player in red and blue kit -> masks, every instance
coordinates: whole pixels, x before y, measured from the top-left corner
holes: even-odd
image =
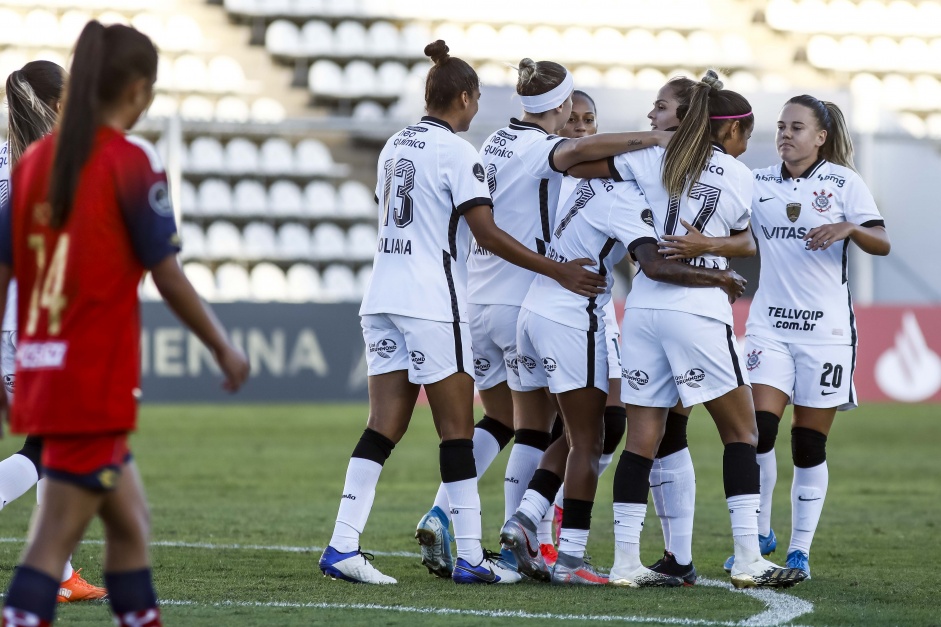
[[[152,145],[125,136],[152,100],[158,52],[147,37],[123,24],[105,27],[93,20],[84,28],[76,46],[64,111],[57,132],[34,144],[21,159],[14,174],[12,203],[0,208],[0,310],[4,304],[7,286],[13,273],[23,292],[19,302],[18,393],[12,416],[13,431],[41,436],[44,442],[42,461],[48,484],[35,535],[11,581],[3,610],[2,626],[53,624],[61,569],[94,516],[101,516],[106,538],[104,577],[117,625],[143,627],[161,626],[147,550],[148,512],[140,478],[128,447],[128,434],[135,428],[140,379],[140,316],[137,288],[145,271],[149,269],[160,292],[180,318],[211,349],[226,378],[226,388],[236,390],[249,374],[245,357],[227,341],[224,331],[187,281],[176,258],[179,244],[165,173]]]

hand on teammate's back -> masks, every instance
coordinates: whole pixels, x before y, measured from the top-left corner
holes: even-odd
[[[250,366],[245,355],[240,349],[227,342],[224,349],[216,353],[214,356],[225,377],[223,384],[223,388],[230,392],[237,392],[247,379],[250,373]]]
[[[557,264],[557,273],[553,278],[561,285],[567,289],[582,296],[590,297],[605,291],[606,283],[606,278],[599,274],[585,269],[583,266],[595,265],[596,261],[586,258],[581,258],[571,261]]]
[[[722,272],[726,280],[722,288],[728,295],[730,303],[734,303],[737,299],[743,295],[747,284],[747,280],[733,270],[729,269]]]

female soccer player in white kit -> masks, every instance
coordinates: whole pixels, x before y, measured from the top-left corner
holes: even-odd
[[[351,457],[333,535],[318,564],[326,576],[355,582],[389,584],[396,581],[375,569],[359,547],[360,536],[368,518],[382,466],[406,430],[421,386],[424,384],[440,439],[440,465],[455,529],[458,555],[452,578],[457,583],[514,583],[521,576],[513,569],[483,551],[476,467],[473,452],[473,388],[471,350],[466,310],[466,264],[472,231],[480,246],[530,270],[553,277],[568,288],[588,296],[603,290],[604,278],[580,267],[591,260],[558,263],[530,250],[495,226],[485,171],[474,148],[454,133],[466,131],[478,109],[479,79],[473,69],[461,59],[450,57],[445,43],[439,40],[424,48],[434,64],[427,77],[425,101],[429,115],[391,137],[380,154],[376,195],[379,203],[379,244],[372,277],[360,311],[367,352],[370,414],[366,429]]]
[[[63,68],[51,61],[32,61],[11,74],[6,80],[6,95],[8,106],[9,141],[0,146],[0,206],[11,198],[11,170],[28,146],[52,131],[57,119],[66,72]],[[41,479],[42,438],[28,435],[21,450],[0,462],[0,510],[37,484],[37,505],[41,504],[45,481]],[[17,282],[12,281],[7,294],[7,304],[3,315],[0,339],[0,371],[6,403],[12,403],[15,387],[17,331]],[[59,603],[101,599],[106,595],[106,589],[88,583],[68,561],[62,574],[58,598]]]
[[[655,282],[639,274],[629,295],[622,335],[622,360],[625,377],[621,398],[628,404],[628,437],[614,477],[615,563],[609,576],[612,584],[634,587],[660,584],[663,578],[640,563],[640,534],[646,513],[650,470],[663,433],[667,413],[680,399],[685,407],[703,402],[716,423],[725,447],[723,464],[725,491],[732,524],[736,559],[731,575],[735,587],[784,587],[804,579],[800,570],[779,568],[761,557],[758,546],[759,471],[755,460],[757,437],[751,394],[731,326],[733,316],[726,293],[716,289],[693,290]],[[612,178],[637,181],[650,204],[658,234],[675,234],[683,219],[707,236],[724,236],[748,226],[752,193],[751,172],[735,158],[745,151],[754,121],[749,102],[737,93],[725,90],[714,71],[694,87],[688,111],[666,150],[654,148],[616,157],[610,161]],[[720,269],[728,266],[728,259],[706,254],[689,262],[693,265]]]
[[[537,253],[544,254],[550,240],[564,171],[574,165],[665,142],[669,135],[650,132],[612,133],[574,139],[557,136],[553,132],[566,124],[572,108],[573,79],[565,67],[555,62],[524,59],[520,62],[517,90],[525,113],[489,136],[479,153],[494,206],[493,213],[496,225]],[[474,456],[479,477],[483,475],[511,434],[516,435],[505,473],[505,517],[513,515],[550,440],[550,429],[557,410],[543,389],[521,385],[515,335],[521,304],[536,273],[508,262],[489,251],[478,242],[472,243],[467,282],[468,315],[473,349],[475,379],[486,414],[474,430]],[[449,522],[447,493],[443,484],[438,491],[434,507],[421,520],[415,533],[422,549],[422,560],[430,572],[442,577],[450,577],[453,566],[446,532]]]
[[[809,551],[829,486],[825,444],[837,412],[853,409],[857,404],[853,382],[858,338],[848,280],[848,248],[851,241],[868,254],[887,255],[891,248],[884,221],[867,186],[854,169],[852,140],[842,113],[836,105],[805,94],[789,99],[782,109],[777,124],[776,144],[783,163],[754,171],[755,195],[752,206],[762,260],[759,287],[751,306],[746,333],[746,367],[752,380],[758,430],[758,459],[761,470],[761,508],[759,532],[765,545],[777,544],[771,526],[772,493],[777,478],[774,446],[779,421],[788,403],[794,403],[791,443],[794,472],[792,487],[792,534],[786,557],[787,566],[800,569],[810,578]],[[726,569],[734,568],[735,556],[726,562]]]

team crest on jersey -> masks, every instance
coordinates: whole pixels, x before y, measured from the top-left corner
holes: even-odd
[[[643,371],[635,369],[627,370],[629,369],[622,369],[622,378],[626,380],[633,389],[638,390],[649,382],[649,375]]]
[[[691,368],[683,374],[674,376],[675,383],[678,385],[683,384],[693,388],[701,388],[700,382],[703,381],[706,375],[703,369],[697,368]]]
[[[484,182],[485,178],[485,173],[483,167],[480,163],[475,163],[473,166],[473,172],[478,181]]]
[[[172,216],[173,210],[168,188],[167,183],[162,181],[158,181],[151,186],[148,195],[150,205],[154,212],[162,216]]]
[[[788,203],[786,206],[786,214],[789,220],[793,223],[797,221],[800,215],[801,211],[801,203]]]
[[[51,218],[51,204],[44,202],[35,205],[33,209],[33,220],[37,225],[46,226],[50,224]]]
[[[652,228],[654,228],[654,222],[652,210],[649,208],[645,208],[641,214],[642,221],[646,224]]]
[[[393,353],[397,350],[397,345],[395,341],[390,339],[383,339],[379,341],[369,344],[369,353],[377,353],[379,357],[389,359]]]
[[[746,366],[748,371],[751,371],[755,369],[760,366],[760,354],[762,354],[762,351],[755,349],[748,354],[746,360]]]
[[[421,370],[421,366],[425,363],[426,359],[424,354],[420,351],[411,351],[409,354],[412,362],[416,370]]]
[[[484,358],[478,358],[474,360],[475,375],[479,376],[483,376],[491,367],[491,363],[488,359]]]
[[[550,357],[547,357],[542,359],[544,368],[548,376],[557,369],[557,364],[556,360]]]
[[[820,193],[814,192],[815,198],[813,202],[814,207],[819,213],[823,213],[829,210],[830,202],[830,198],[832,198],[832,194],[827,192],[828,191],[822,189]]]

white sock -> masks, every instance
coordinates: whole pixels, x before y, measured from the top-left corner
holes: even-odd
[[[538,467],[544,451],[530,446],[514,443],[510,453],[505,475],[504,491],[505,499],[505,519],[509,519],[519,506],[535,471]]]
[[[599,465],[598,476],[600,477],[611,464],[615,455],[613,454],[602,454],[599,459]]]
[[[538,524],[537,527],[537,539],[540,544],[553,544],[552,532],[553,514],[552,508],[551,507],[547,509],[546,513]]]
[[[369,516],[374,501],[376,487],[383,466],[365,458],[352,457],[349,463],[333,535],[329,545],[341,553],[353,552],[359,548],[359,540]]]
[[[518,512],[528,518],[534,526],[538,526],[539,523],[549,510],[551,503],[538,492],[527,488],[518,508],[514,513]]]
[[[795,550],[800,550],[809,555],[811,543],[821,515],[826,496],[828,485],[828,467],[826,461],[817,466],[810,468],[801,468],[795,467],[791,493],[792,509],[792,533],[788,553]]]
[[[564,498],[564,482],[560,487],[556,494],[554,501],[554,505],[561,509],[563,508]]]
[[[480,564],[484,558],[480,541],[482,536],[481,515],[481,508],[477,485],[477,479],[473,478],[444,484],[448,497],[451,513],[458,556],[474,566]]]
[[[35,465],[26,456],[16,453],[0,462],[0,511],[8,504],[20,497],[40,480]]]
[[[614,511],[614,531],[617,557],[616,557],[619,567],[627,567],[633,570],[642,566],[640,558],[640,537],[646,515],[647,505],[635,503],[619,503],[615,502],[613,507]]]
[[[37,506],[41,506],[43,501],[47,482],[44,478],[40,478],[36,484],[36,498]]]
[[[66,582],[72,576],[73,572],[73,568],[71,564],[71,555],[64,568],[60,582]]]
[[[735,557],[736,562],[748,565],[761,557],[758,542],[758,514],[760,503],[760,496],[756,494],[747,494],[726,498],[730,515],[733,536]]]
[[[758,530],[760,535],[767,536],[771,533],[771,517],[773,492],[777,478],[777,469],[775,452],[773,448],[770,452],[757,454],[756,458],[760,468],[760,512],[758,520]]]
[[[558,552],[583,559],[589,535],[589,530],[585,529],[573,529],[563,527],[561,532]]]
[[[483,429],[475,428],[473,438],[473,450],[478,479],[483,476],[486,471],[501,451],[500,445],[490,432]],[[434,505],[444,512],[450,521],[451,516],[447,493],[443,483],[439,487],[435,498]]]
[[[692,538],[696,495],[695,473],[688,447],[661,458],[655,459],[650,478],[650,484],[655,508],[663,530],[665,549],[673,554],[679,564],[688,564],[692,562]]]

